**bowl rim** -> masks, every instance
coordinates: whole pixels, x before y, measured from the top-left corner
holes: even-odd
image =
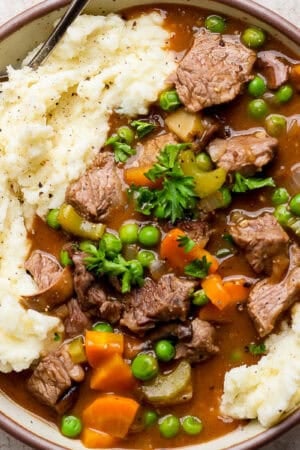
[[[215,0],[240,11],[249,14],[276,29],[296,44],[300,46],[300,28],[290,22],[286,19],[275,12],[259,4],[252,0],[244,1],[246,0]],[[0,26],[0,42],[13,33],[31,22],[68,5],[72,0],[44,0],[39,3],[23,11]],[[300,425],[300,409],[292,413],[280,423],[238,444],[223,449],[226,450],[248,450],[257,449],[273,440],[297,425]],[[15,438],[39,450],[65,450],[65,447],[53,443],[46,439],[35,434],[16,422],[2,411],[0,411],[0,428],[7,432]],[[154,0],[152,4],[158,4],[159,0]],[[162,0],[159,4],[164,4]]]

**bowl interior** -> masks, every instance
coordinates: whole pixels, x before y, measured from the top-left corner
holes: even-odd
[[[61,16],[69,0],[49,0],[27,11],[0,28],[0,52],[1,70],[9,64],[15,65],[26,56],[25,55],[48,36],[56,20]],[[13,435],[33,446],[43,449],[58,449],[81,450],[85,449],[79,441],[72,441],[63,437],[57,430],[55,426],[32,414],[15,403],[0,391],[0,425]],[[300,34],[298,29],[273,13],[252,2],[245,2],[245,0],[229,0],[225,1],[203,0],[165,0],[164,3],[178,3],[196,6],[238,18],[249,23],[261,26],[273,36],[281,40],[286,46],[299,54]],[[299,422],[300,418],[300,411],[293,414],[283,422],[270,430],[266,431],[254,421],[242,427],[227,435],[210,442],[190,447],[199,450],[214,450],[232,448],[239,450],[245,450],[262,445]],[[139,4],[153,4],[152,0],[92,0],[85,12],[92,14],[100,14],[114,11]]]

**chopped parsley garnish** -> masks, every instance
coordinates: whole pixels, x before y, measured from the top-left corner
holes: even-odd
[[[222,239],[227,242],[231,245],[234,245],[234,241],[232,235],[228,233],[226,233],[222,235]]]
[[[195,242],[186,235],[184,236],[185,235],[181,236],[180,235],[177,239],[179,248],[180,247],[183,247],[185,252],[189,252],[193,249],[196,244]]]
[[[256,356],[261,355],[266,353],[266,347],[264,343],[258,344],[251,343],[248,347],[249,351],[251,354]]]
[[[56,343],[57,342],[61,340],[61,337],[59,333],[55,332],[54,335],[53,339]]]
[[[141,287],[144,282],[144,272],[143,267],[139,261],[134,259],[129,261],[124,259],[120,253],[113,253],[108,251],[106,247],[105,240],[101,239],[97,248],[94,244],[86,245],[83,250],[88,255],[84,260],[88,271],[94,272],[97,276],[101,276],[105,275],[110,276],[115,276],[119,278],[121,283],[121,292],[126,293],[130,291],[134,285]]]
[[[186,265],[184,269],[184,273],[189,276],[197,278],[205,278],[208,274],[209,269],[211,265],[211,263],[207,261],[206,255],[205,257],[204,255],[200,261],[200,259],[196,259],[194,260],[190,263]]]
[[[114,151],[115,159],[116,162],[125,163],[129,157],[135,154],[136,154],[136,150],[133,148],[127,143],[122,141],[122,137],[121,139],[118,135],[112,135],[111,137],[106,140],[105,145],[111,145]]]
[[[161,189],[152,189],[145,187],[141,187],[131,186],[129,193],[132,193],[135,201],[135,210],[145,215],[151,214],[160,219],[169,219],[173,223],[178,219],[182,219],[186,214],[194,209],[196,205],[196,195],[194,189],[194,181],[193,177],[185,176],[177,159],[180,151],[186,148],[190,144],[170,144],[165,146],[157,158],[157,163],[144,175],[153,182],[159,179],[163,180]]]
[[[132,122],[131,121],[131,126],[136,129],[136,131],[138,138],[142,138],[153,131],[155,128],[155,124],[153,124],[153,123],[140,120],[136,120]]]
[[[274,187],[276,186],[274,181],[272,177],[264,178],[259,178],[253,177],[247,178],[243,176],[238,172],[236,173],[235,174],[235,181],[233,186],[232,187],[232,192],[239,193],[243,193],[252,190],[258,189],[264,187]]]

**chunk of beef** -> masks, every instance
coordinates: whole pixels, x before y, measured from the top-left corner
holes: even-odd
[[[241,172],[245,175],[251,175],[268,163],[270,162],[274,155],[274,151],[278,142],[276,138],[271,137],[264,131],[255,131],[250,134],[246,134],[234,136],[227,139],[221,139],[217,138],[210,143],[207,150],[211,158],[218,166],[223,168],[229,172],[237,171]]]
[[[279,256],[287,256],[289,237],[271,213],[265,213],[255,218],[245,217],[241,217],[236,221],[230,224],[229,231],[237,245],[244,249],[246,257],[253,270],[258,273],[265,272],[270,275],[273,269],[273,265]]]
[[[168,144],[173,144],[178,142],[174,134],[170,133],[166,133],[155,137],[151,137],[146,140],[141,144],[141,143],[138,144],[137,149],[138,154],[137,159],[138,165],[142,167],[145,166],[145,167],[152,166],[156,161],[157,157],[162,149]]]
[[[81,382],[84,378],[84,371],[80,365],[76,364],[74,365],[65,345],[56,351],[49,354],[41,359],[28,381],[28,388],[33,395],[42,403],[49,406],[54,407],[60,399],[72,385],[75,382]]]
[[[124,194],[121,181],[118,174],[116,165],[113,158],[113,154],[107,153],[102,153],[96,162],[97,166],[90,168],[77,180],[71,183],[67,189],[66,194],[66,202],[72,205],[81,216],[93,222],[100,222],[107,219],[116,209],[124,204]]]
[[[63,270],[56,258],[52,255],[46,252],[39,250],[34,250],[31,254],[29,258],[25,263],[25,269],[30,273],[34,280],[40,290],[43,290],[51,286],[57,279],[60,275]]]
[[[215,337],[215,331],[212,325],[205,321],[196,318],[191,322],[192,332],[192,336],[190,340],[186,342],[179,342],[176,346],[176,352],[175,359],[180,359],[182,358],[188,360],[193,363],[200,362],[205,360],[218,353],[219,349],[214,343]]]
[[[163,275],[156,283],[151,279],[146,279],[144,286],[138,289],[134,289],[127,297],[125,303],[125,312],[120,322],[124,326],[133,332],[142,334],[147,330],[153,328],[157,322],[168,322],[174,320],[186,321],[190,304],[190,296],[197,282],[178,278],[173,274]]]
[[[87,296],[89,304],[93,304],[97,306],[98,311],[97,312],[97,317],[112,324],[116,323],[120,320],[122,312],[123,312],[124,308],[123,304],[118,300],[107,297],[101,286],[96,284],[90,288],[88,292],[88,296]]]
[[[89,327],[90,323],[89,319],[81,309],[79,304],[76,299],[72,299],[67,303],[68,313],[64,323],[66,337],[70,338],[83,334],[85,330]]]
[[[242,84],[249,80],[251,71],[256,58],[255,52],[246,48],[240,41],[239,36],[229,35],[221,35],[202,29],[195,36],[193,46],[187,53],[179,64],[175,75],[171,80],[175,82],[176,89],[181,101],[189,110],[194,112],[210,106],[227,102],[235,98],[239,94]]]
[[[221,123],[215,119],[213,118],[207,117],[203,117],[202,122],[204,129],[203,133],[200,137],[196,137],[194,148],[194,151],[198,153],[199,152],[203,150],[216,135],[221,129]]]
[[[72,258],[74,265],[73,280],[74,278],[74,288],[80,305],[84,312],[89,309],[89,305],[86,300],[88,291],[95,281],[95,278],[93,274],[87,270],[84,261],[86,254],[79,252],[75,252],[72,256]]]
[[[210,230],[207,221],[203,220],[183,220],[178,222],[177,223],[177,227],[184,231],[190,239],[194,240],[195,242],[203,247],[205,247],[209,240],[210,235],[212,230]]]
[[[287,64],[283,62],[278,53],[273,51],[263,51],[258,53],[257,58],[257,66],[261,71],[267,82],[267,87],[274,90],[279,88],[282,85],[288,81],[289,72],[289,68]]]
[[[259,334],[263,337],[272,332],[277,320],[283,312],[290,308],[294,303],[300,299],[300,269],[299,265],[300,261],[300,250],[296,245],[291,250],[291,263],[286,277],[280,283],[273,283],[271,278],[266,278],[256,283],[250,293],[248,303],[248,311],[254,322]]]
[[[153,341],[157,341],[161,339],[173,337],[179,339],[179,340],[191,338],[192,334],[192,328],[190,323],[181,323],[173,322],[159,326],[155,329],[147,334],[147,338]]]

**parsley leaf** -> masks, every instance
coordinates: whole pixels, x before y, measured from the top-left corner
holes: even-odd
[[[163,185],[163,189],[157,191],[157,205],[159,208],[154,211],[154,215],[159,218],[170,219],[172,223],[179,219],[184,218],[187,210],[192,210],[196,205],[194,186],[194,178],[183,176],[164,180]],[[161,217],[162,213],[164,217]]]
[[[236,172],[235,175],[235,182],[232,188],[232,192],[238,193],[242,193],[246,192],[250,190],[258,189],[264,187],[275,187],[275,183],[272,177],[264,178],[257,178],[255,177],[247,178],[243,176],[238,172]]]
[[[256,356],[258,355],[265,354],[266,352],[266,347],[264,343],[258,344],[251,343],[248,347],[249,351],[251,354]]]
[[[125,163],[129,157],[135,154],[136,154],[136,150],[129,145],[128,143],[122,141],[124,140],[117,135],[112,135],[111,137],[106,140],[105,145],[111,145],[114,151],[115,161],[118,163]]]
[[[186,235],[182,235],[177,238],[178,244],[179,247],[183,247],[185,252],[189,252],[193,249],[196,244],[195,242]]]
[[[179,152],[190,147],[190,144],[167,144],[160,153],[157,158],[157,161],[151,169],[147,172],[145,174],[146,177],[153,182],[160,178],[164,176],[183,176],[182,170],[178,161]]]
[[[138,138],[142,138],[154,130],[155,126],[153,123],[140,120],[136,120],[132,122],[131,121],[131,126],[135,128],[137,133]]]
[[[204,255],[200,261],[200,259],[196,259],[194,260],[190,263],[185,266],[184,271],[185,274],[196,278],[205,278],[208,274],[208,273],[211,263],[207,261],[206,255],[205,257]]]
[[[157,203],[157,190],[152,190],[147,187],[140,187],[133,185],[127,191],[128,195],[134,199],[135,205],[135,210],[147,216],[151,215],[151,214]]]

